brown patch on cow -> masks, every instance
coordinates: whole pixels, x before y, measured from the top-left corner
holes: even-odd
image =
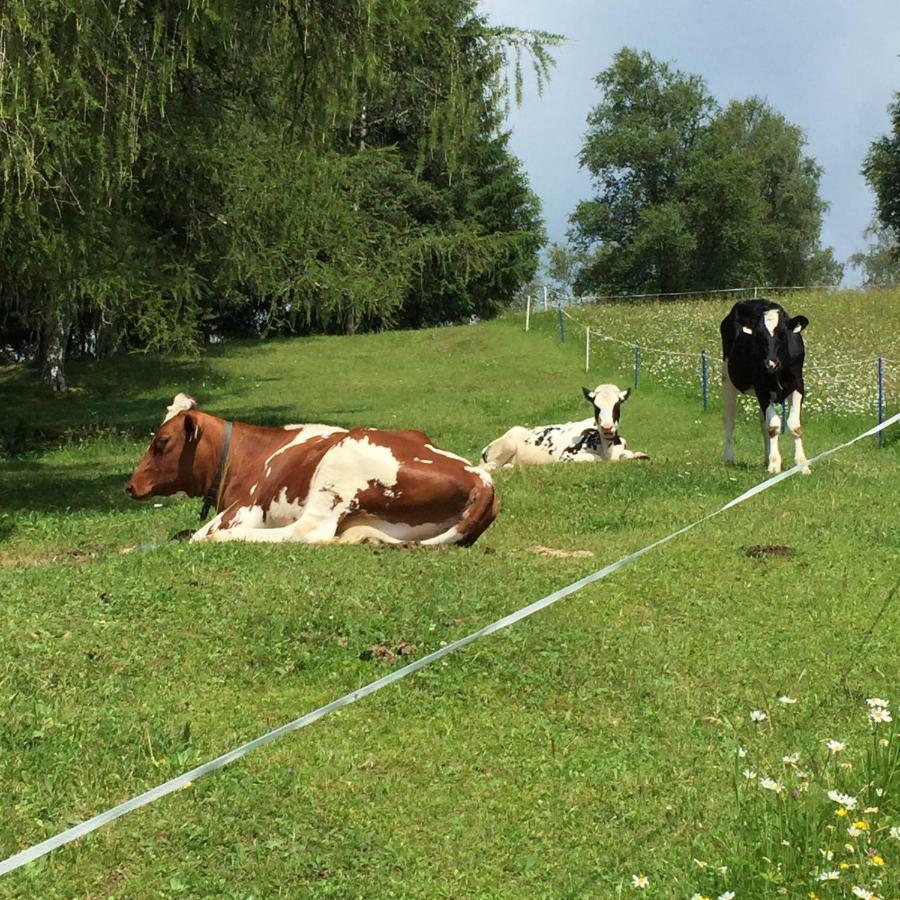
[[[558,558],[567,558],[574,557],[578,558],[591,557],[594,555],[592,551],[582,549],[572,550],[567,550],[554,548],[538,545],[534,545],[529,548],[529,551],[543,557]]]
[[[409,643],[401,639],[390,645],[385,643],[379,643],[368,648],[361,653],[359,658],[363,660],[369,660],[373,659],[386,662],[393,663],[400,659],[408,657],[414,653],[416,649],[415,645]]]
[[[745,553],[748,557],[755,558],[770,556],[789,558],[794,555],[794,549],[790,547],[782,545],[757,545],[745,548]]]

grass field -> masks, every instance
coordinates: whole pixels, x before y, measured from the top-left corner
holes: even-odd
[[[849,897],[852,885],[867,885],[882,897],[900,897],[900,842],[888,829],[900,824],[900,739],[866,719],[866,697],[899,698],[900,602],[889,602],[900,577],[900,438],[895,427],[883,450],[867,440],[679,538],[551,608],[1,880],[3,897],[611,897],[637,895],[632,875],[650,878],[642,896],[804,896]],[[695,520],[765,477],[758,426],[749,411],[736,431],[737,466],[723,467],[718,396],[704,415],[690,386],[647,375],[623,409],[622,432],[651,462],[499,472],[500,517],[474,548],[431,551],[287,545],[169,545],[123,553],[195,524],[200,501],[163,500],[161,507],[128,501],[121,488],[174,393],[189,389],[207,411],[258,423],[306,421],[425,429],[439,445],[471,457],[510,425],[585,417],[580,385],[625,377],[628,364],[598,357],[585,377],[581,340],[559,344],[549,313],[524,334],[521,317],[434,331],[226,344],[194,360],[127,356],[73,368],[74,393],[58,400],[41,395],[31,371],[0,369],[7,458],[0,466],[0,859],[390,671],[392,665],[365,653],[373,645],[407,641],[419,656]],[[871,414],[813,411],[804,420],[810,457],[872,425]],[[838,343],[848,303],[825,298],[801,310],[813,320],[810,341]],[[825,790],[850,792],[869,808],[864,836],[850,839]],[[900,294],[863,308],[873,333],[888,334],[900,320]],[[801,793],[765,792],[739,774],[745,766],[781,782]],[[535,545],[593,555],[542,557]],[[781,555],[747,553],[759,545],[790,548]],[[847,742],[840,754],[828,753],[828,738]],[[817,882],[826,864],[839,880]],[[647,319],[665,332],[662,309]],[[798,751],[803,771],[781,757]]]

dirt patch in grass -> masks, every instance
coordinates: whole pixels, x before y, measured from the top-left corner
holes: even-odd
[[[794,549],[790,547],[782,545],[755,545],[750,547],[745,548],[745,553],[748,557],[755,558],[772,557],[789,558],[794,555]]]

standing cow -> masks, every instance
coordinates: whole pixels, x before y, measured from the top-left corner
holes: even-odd
[[[624,439],[618,435],[621,404],[630,396],[630,389],[622,390],[611,384],[601,384],[592,391],[587,388],[582,388],[585,397],[593,407],[594,417],[580,421],[529,428],[516,425],[483,449],[482,456],[482,467],[491,470],[519,465],[531,465],[561,462],[617,461],[627,459],[649,459],[647,454],[628,450]]]
[[[274,542],[409,543],[432,545],[473,543],[495,518],[499,507],[490,477],[461,457],[435,447],[424,433],[417,431],[388,431],[364,428],[347,429],[319,424],[267,428],[227,421],[200,411],[193,397],[180,393],[174,400],[165,419],[125,487],[127,495],[138,500],[181,492],[203,499],[218,512],[191,540]]]
[[[787,400],[789,407],[787,424],[794,440],[795,464],[803,467],[804,474],[810,473],[802,442],[801,406],[804,395],[803,366],[805,353],[802,331],[809,325],[806,316],[790,317],[783,307],[764,298],[737,302],[720,325],[723,351],[723,387],[725,442],[724,458],[727,463],[733,462],[733,435],[738,391],[747,394],[754,393],[759,403],[767,466],[770,473],[780,473],[782,464],[778,443],[781,426],[778,405]]]

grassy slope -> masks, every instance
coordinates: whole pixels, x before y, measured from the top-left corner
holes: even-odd
[[[788,751],[854,732],[861,697],[886,692],[900,680],[896,607],[867,632],[900,570],[898,440],[894,436],[884,451],[861,445],[822,465],[810,478],[791,480],[537,616],[105,829],[0,882],[0,894],[30,896],[433,896],[614,895],[636,870],[651,874],[658,897],[692,893],[692,856],[711,855],[733,821],[731,770],[734,741],[765,748],[770,726],[750,732],[748,709],[768,708]],[[389,664],[358,658],[370,644],[404,638],[424,653],[708,512],[764,476],[756,423],[739,427],[736,468],[721,467],[719,413],[701,414],[686,390],[645,381],[623,410],[623,434],[654,457],[650,464],[563,467],[500,473],[501,517],[471,550],[401,552],[363,547],[175,546],[123,555],[120,549],[192,526],[198,503],[166,500],[162,509],[128,503],[120,487],[146,442],[108,433],[112,424],[133,436],[151,430],[176,390],[191,389],[208,410],[256,422],[308,421],[424,428],[441,445],[471,457],[511,423],[552,421],[583,416],[579,344],[558,345],[549,315],[526,336],[516,320],[425,332],[233,345],[192,361],[112,360],[74,373],[82,392],[62,400],[43,400],[16,369],[0,374],[5,409],[28,410],[28,426],[61,430],[95,422],[94,435],[3,464],[0,597],[0,854],[7,855],[384,673]],[[810,416],[806,421],[810,454],[857,433],[868,419]],[[594,559],[545,559],[528,551],[533,544],[592,550]],[[743,549],[754,544],[789,544],[791,559],[749,559]],[[787,714],[774,701],[784,691],[801,699]],[[614,375],[595,367],[592,384]]]

